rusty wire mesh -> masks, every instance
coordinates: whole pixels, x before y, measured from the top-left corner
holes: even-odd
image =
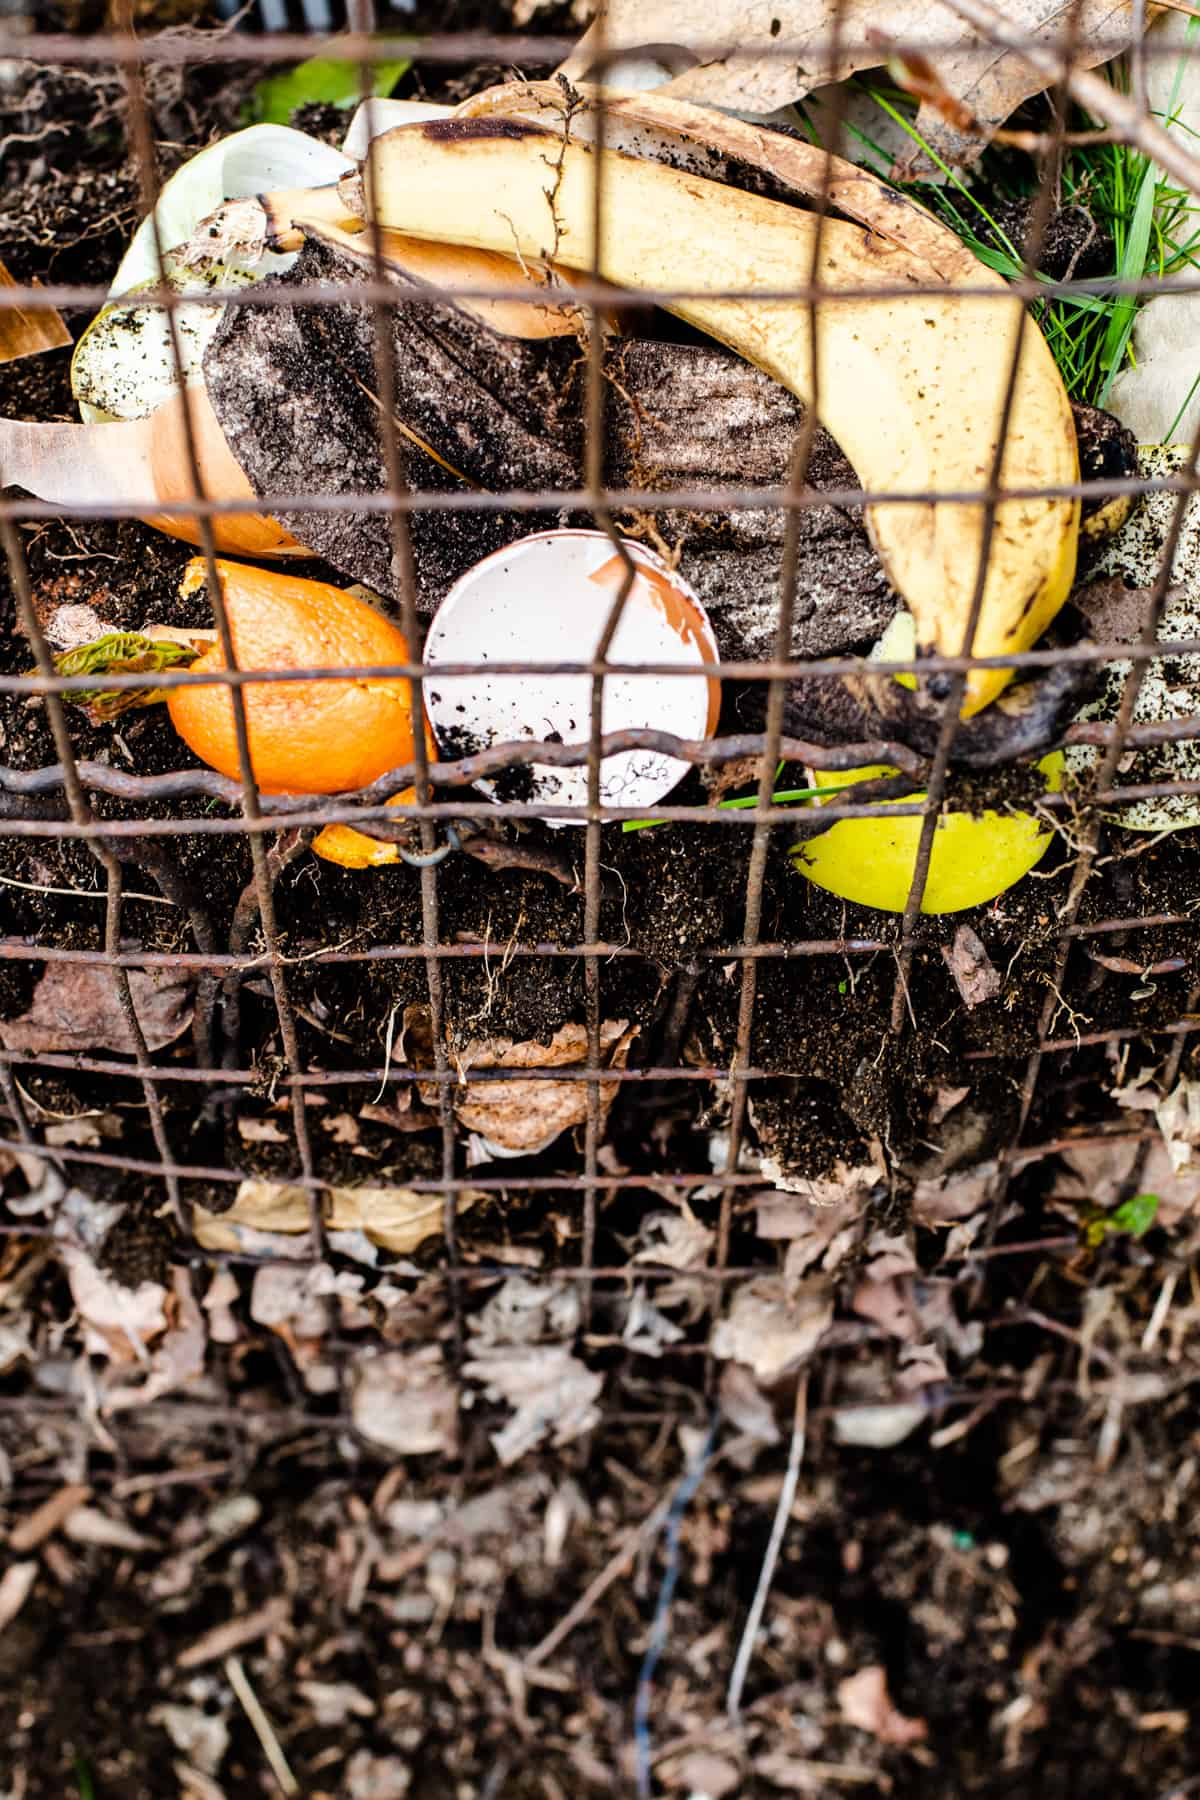
[[[0,526],[21,624],[33,648],[37,674],[0,677],[0,691],[44,696],[58,761],[35,771],[0,766],[0,794],[65,794],[70,819],[6,817],[2,831],[13,838],[81,838],[104,869],[106,904],[102,951],[0,937],[0,959],[36,964],[100,962],[114,974],[133,1054],[102,1056],[0,1051],[6,1122],[0,1148],[46,1159],[68,1177],[75,1167],[115,1171],[160,1185],[178,1226],[180,1254],[200,1266],[267,1259],[196,1245],[184,1183],[235,1186],[252,1171],[191,1161],[168,1127],[163,1086],[252,1090],[262,1077],[256,1068],[207,1067],[149,1051],[129,986],[130,971],[172,967],[222,978],[267,973],[283,1053],[278,1088],[290,1097],[292,1165],[285,1178],[311,1195],[309,1260],[326,1255],[324,1196],[331,1184],[310,1136],[309,1096],[341,1085],[430,1083],[439,1093],[441,1172],[406,1184],[445,1197],[441,1262],[460,1338],[471,1287],[503,1274],[503,1264],[460,1256],[458,1202],[463,1190],[559,1194],[581,1209],[578,1261],[546,1272],[552,1281],[627,1284],[630,1270],[596,1261],[598,1209],[625,1189],[720,1194],[715,1259],[700,1275],[719,1290],[762,1264],[737,1265],[730,1251],[738,1193],[763,1186],[761,1174],[741,1167],[752,1087],[777,1072],[753,1063],[758,971],[771,959],[895,957],[894,998],[884,1029],[898,1035],[929,1029],[907,998],[914,959],[949,941],[954,916],[932,922],[919,913],[952,750],[953,725],[970,667],[999,665],[1033,671],[1067,663],[1134,662],[1116,724],[1073,727],[1068,735],[1101,751],[1088,795],[1048,794],[1047,809],[1073,815],[1073,868],[1036,1041],[1013,1078],[1020,1089],[1020,1128],[1001,1153],[991,1201],[996,1218],[1012,1175],[1067,1145],[1123,1136],[1145,1146],[1152,1131],[1101,1121],[1092,1133],[1024,1141],[1046,1058],[1143,1035],[1140,1025],[1093,1033],[1058,1030],[1073,948],[1083,940],[1193,920],[1164,893],[1160,911],[1085,921],[1082,904],[1100,853],[1100,808],[1114,800],[1200,791],[1200,781],[1117,786],[1120,761],[1130,747],[1200,735],[1200,718],[1147,727],[1131,723],[1138,683],[1158,651],[1153,631],[1166,591],[1173,538],[1167,544],[1141,644],[1099,643],[980,659],[970,654],[983,577],[961,653],[894,665],[896,671],[946,675],[945,723],[931,756],[888,741],[829,748],[788,738],[782,722],[787,681],[795,675],[833,680],[862,666],[852,655],[795,662],[790,652],[800,513],[818,503],[850,506],[929,496],[808,489],[805,476],[820,401],[808,409],[785,487],[610,490],[604,482],[600,311],[681,297],[677,290],[616,296],[597,274],[604,195],[598,156],[593,273],[572,295],[590,313],[586,480],[579,490],[436,495],[408,492],[390,397],[395,389],[388,309],[470,296],[469,285],[447,285],[399,296],[382,272],[350,288],[236,289],[213,298],[246,307],[363,303],[374,315],[387,493],[270,495],[248,502],[211,500],[199,488],[174,510],[198,521],[238,725],[240,782],[192,765],[164,775],[135,776],[77,757],[65,696],[94,685],[93,677],[56,675],[33,601],[20,521],[126,516],[120,504],[69,507],[11,496],[0,502]],[[603,737],[600,706],[605,678],[622,666],[605,658],[624,596],[618,597],[601,645],[561,671],[591,676],[593,699],[588,735],[573,745],[505,744],[462,761],[430,764],[419,736],[413,761],[353,795],[288,797],[259,794],[250,766],[241,691],[243,683],[391,675],[408,678],[419,714],[426,664],[244,673],[237,668],[214,561],[213,521],[227,514],[276,508],[386,513],[398,566],[408,570],[399,620],[410,643],[420,642],[407,529],[412,513],[584,509],[621,549],[612,513],[628,503],[644,511],[784,508],[790,521],[780,571],[775,655],[761,662],[705,665],[705,673],[765,685],[768,711],[762,732],[689,743],[652,732]],[[480,814],[481,802],[463,791],[476,776],[535,760],[588,769],[587,806],[494,800],[486,810],[497,821],[574,817],[584,824],[584,931],[579,944],[445,942],[439,930],[439,866],[420,867],[420,940],[318,950],[315,961],[361,967],[408,959],[424,963],[435,1063],[421,1070],[388,1058],[374,1067],[306,1067],[273,900],[281,830],[387,821],[386,797],[415,782],[421,851],[431,858],[445,823]],[[730,967],[739,990],[735,1051],[727,1066],[685,1060],[677,1039],[671,1061],[616,1070],[603,1063],[600,1038],[606,965],[642,953],[600,936],[603,827],[651,815],[746,834],[742,931],[736,941],[702,950],[697,961]],[[586,1085],[587,1116],[578,1172],[513,1176],[465,1171],[450,1098],[460,1075],[448,1055],[443,1024],[443,965],[501,954],[517,973],[529,959],[578,960],[585,970],[587,1064],[519,1074]],[[890,762],[925,790],[924,800],[829,804],[823,817],[922,816],[921,849],[899,931],[777,942],[763,936],[763,889],[770,839],[810,816],[805,809],[771,804],[773,770],[783,759],[831,769]],[[235,833],[248,839],[263,949],[164,952],[129,945],[122,885],[139,841]],[[154,140],[143,80],[148,68],[231,56],[269,66],[313,53],[306,36],[245,37],[232,47],[186,36],[0,34],[0,56],[118,70],[127,94],[129,130],[149,211],[156,197]],[[709,1084],[729,1097],[723,1165],[640,1174],[604,1166],[601,1084]],[[42,1143],[21,1093],[20,1070],[32,1060],[41,1068],[102,1074],[141,1096],[155,1155]],[[756,806],[736,812],[710,805],[607,806],[600,801],[601,755],[636,746],[661,749],[697,767],[753,754],[760,770]],[[446,66],[554,60],[570,42],[466,32],[414,40],[378,34],[363,8],[333,52],[357,63],[367,95],[374,62],[404,54]],[[1051,198],[1049,177],[1038,199],[1018,292],[1028,302],[1098,293],[1150,294],[1157,281],[1039,280],[1034,274]],[[1166,490],[1177,494],[1176,532],[1197,480],[1195,444],[1185,473],[1155,481],[1116,479],[1032,492],[1091,496]],[[105,287],[53,286],[0,290],[0,305],[103,305]],[[1200,989],[1156,1033],[1166,1047],[1169,1088],[1199,1021]],[[980,488],[938,495],[943,504],[984,502],[989,531],[997,503],[1020,493],[999,483],[999,457]],[[1036,45],[1049,83],[1064,93],[1072,49],[1069,18],[1060,43]],[[353,1431],[344,1403],[316,1410],[299,1397],[289,1422]],[[215,678],[182,672],[107,678],[106,687],[172,687]],[[144,818],[102,819],[88,796],[107,795],[147,808]],[[824,292],[810,269],[782,296],[816,309]],[[252,1424],[232,1406],[191,1408],[236,1433]],[[22,1397],[0,1405],[66,1411],[70,1403]],[[981,36],[1020,50],[1010,30],[991,22]],[[518,1079],[513,1070],[474,1069],[472,1083]],[[673,1271],[642,1261],[638,1280],[672,1279]],[[171,810],[183,799],[215,803],[201,815]],[[794,45],[764,43],[763,56],[794,57]],[[1004,409],[1010,406],[1021,343],[1017,334]],[[477,673],[482,664],[439,665],[440,674]],[[971,1256],[1002,1254],[985,1233]],[[998,1047],[969,1053],[976,1061],[1005,1059]],[[1171,645],[1173,655],[1200,654],[1200,642]],[[157,299],[173,314],[179,298],[166,289]],[[524,665],[491,665],[492,672],[527,672]],[[845,46],[836,29],[827,56]],[[913,47],[935,56],[935,38]]]

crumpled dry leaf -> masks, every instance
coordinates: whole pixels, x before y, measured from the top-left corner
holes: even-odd
[[[856,1191],[842,1201],[818,1206],[789,1192],[772,1191],[755,1196],[757,1232],[763,1239],[787,1241],[783,1276],[790,1292],[810,1268],[818,1264],[828,1273],[832,1273],[857,1242],[863,1204],[856,1184]]]
[[[150,1714],[151,1721],[162,1726],[175,1746],[202,1774],[215,1776],[228,1748],[229,1734],[225,1721],[220,1714],[210,1713],[198,1706],[166,1703],[155,1707]]]
[[[789,1295],[781,1277],[765,1276],[748,1280],[733,1291],[728,1314],[718,1321],[711,1336],[712,1354],[747,1365],[761,1384],[769,1385],[804,1362],[813,1352],[833,1318],[833,1284],[820,1275],[800,1284]]]
[[[463,1366],[465,1375],[483,1385],[489,1400],[506,1403],[516,1410],[502,1430],[492,1434],[492,1443],[502,1463],[509,1466],[548,1437],[559,1447],[599,1425],[602,1415],[596,1403],[603,1388],[603,1377],[586,1368],[566,1345],[485,1346]]]
[[[85,1348],[88,1354],[108,1356],[116,1365],[147,1361],[146,1347],[167,1330],[167,1289],[157,1282],[144,1281],[132,1288],[123,1285],[112,1276],[100,1270],[89,1254],[78,1245],[64,1244],[59,1252],[65,1266],[73,1300],[85,1328]]]
[[[780,1442],[780,1433],[773,1408],[756,1384],[749,1370],[741,1363],[730,1361],[722,1369],[718,1386],[718,1399],[722,1415],[739,1434],[751,1437],[766,1446]]]
[[[346,1793],[348,1800],[405,1800],[411,1789],[412,1774],[409,1765],[396,1756],[377,1756],[363,1748],[352,1755],[345,1769]]]
[[[471,1040],[454,1059],[465,1080],[453,1090],[453,1111],[461,1124],[503,1151],[534,1155],[549,1146],[563,1132],[587,1121],[587,1088],[584,1082],[556,1082],[548,1078],[489,1083],[471,1082],[468,1073],[474,1069],[554,1068],[587,1065],[587,1031],[583,1025],[565,1024],[547,1044],[530,1040],[518,1043],[506,1038]],[[605,1067],[624,1068],[638,1028],[622,1020],[601,1022],[600,1031],[601,1061]],[[617,1083],[600,1083],[601,1124],[606,1118],[617,1091]],[[423,1083],[418,1088],[426,1105],[437,1105],[437,1087]]]
[[[469,1323],[470,1336],[476,1346],[493,1344],[512,1345],[532,1344],[547,1338],[563,1339],[574,1335],[580,1325],[581,1309],[578,1292],[573,1288],[528,1279],[522,1276],[509,1276]]]
[[[851,1309],[858,1316],[876,1324],[890,1336],[906,1342],[915,1339],[918,1329],[912,1305],[897,1279],[877,1280],[868,1278],[858,1282],[851,1301]]]
[[[439,1347],[427,1344],[413,1351],[387,1351],[375,1356],[362,1355],[355,1366],[351,1413],[356,1428],[374,1443],[401,1455],[439,1453],[454,1456],[458,1448],[458,1420],[456,1388],[446,1371]]]
[[[999,1167],[993,1159],[946,1175],[921,1178],[915,1184],[912,1205],[912,1218],[917,1225],[932,1229],[972,1217],[986,1205],[993,1190]]]
[[[648,1215],[643,1222],[639,1233],[644,1245],[634,1255],[634,1262],[649,1262],[681,1270],[695,1269],[705,1266],[710,1248],[715,1240],[715,1233],[696,1217],[685,1199],[681,1202],[679,1212],[659,1212]]]
[[[17,1018],[0,1022],[0,1041],[7,1049],[35,1053],[65,1052],[110,1049],[131,1054],[134,1050],[121,1006],[114,971],[101,965],[74,963],[50,963],[36,985],[28,1011]],[[154,1052],[172,1043],[189,1027],[192,1017],[192,982],[189,976],[164,969],[128,972],[133,1006],[149,1049]]]
[[[1200,1083],[1184,1075],[1169,1094],[1155,1106],[1155,1117],[1161,1131],[1171,1167],[1177,1175],[1186,1171],[1200,1173],[1200,1158],[1197,1154],[1197,1147],[1200,1143]]]
[[[204,1375],[208,1337],[204,1317],[194,1297],[189,1269],[177,1267],[173,1272],[172,1285],[165,1307],[168,1329],[155,1346],[142,1376],[131,1380],[135,1372],[126,1362],[123,1382],[111,1385],[105,1397],[104,1412],[112,1413],[139,1406],[201,1379]]]
[[[1061,1175],[1055,1181],[1053,1203],[1077,1223],[1080,1208],[1109,1210],[1124,1198],[1141,1144],[1127,1139],[1073,1146],[1060,1154]],[[1155,1224],[1169,1229],[1200,1209],[1200,1169],[1177,1172],[1173,1167],[1165,1142],[1155,1141],[1150,1144],[1139,1178],[1139,1190],[1159,1196]]]
[[[820,86],[887,63],[889,41],[911,51],[925,42],[938,46],[928,57],[949,106],[922,100],[916,127],[948,163],[968,163],[977,157],[992,134],[1024,100],[1045,90],[1047,80],[1012,52],[999,53],[975,29],[934,0],[895,0],[882,15],[876,0],[843,0],[837,15],[838,57],[829,57],[835,10],[832,0],[773,0],[766,6],[747,0],[716,0],[702,8],[687,0],[606,0],[602,20],[587,31],[562,68],[571,80],[584,80],[602,41],[604,52],[652,50],[661,58],[671,49],[698,51],[702,58],[656,92],[756,116],[771,114]],[[1076,65],[1087,68],[1112,57],[1135,34],[1130,0],[1082,0],[1074,17]],[[1004,19],[1032,41],[1051,46],[1062,40],[1063,12],[1056,0],[1009,0]],[[704,54],[714,44],[743,46],[726,57]],[[795,54],[770,55],[771,43],[787,44]]]
[[[889,1696],[885,1671],[882,1665],[869,1665],[839,1682],[837,1689],[838,1702],[845,1722],[872,1735],[881,1742],[901,1748],[924,1741],[929,1733],[925,1720],[906,1716],[896,1709]]]
[[[14,1322],[0,1322],[0,1375],[7,1373],[20,1360],[33,1360],[34,1350],[29,1333],[29,1320],[22,1318]]]
[[[329,1191],[325,1221],[329,1233],[363,1232],[370,1243],[401,1255],[410,1253],[429,1237],[440,1234],[443,1223],[443,1199],[440,1194],[418,1192],[404,1187],[366,1186],[336,1187]],[[228,1251],[248,1248],[250,1240],[261,1246],[264,1233],[284,1240],[307,1232],[309,1221],[308,1194],[303,1188],[265,1180],[246,1180],[240,1184],[232,1207],[219,1214],[197,1207],[194,1217],[195,1236],[202,1248]],[[476,1190],[461,1190],[456,1210],[461,1214],[476,1204],[482,1195]],[[292,1253],[284,1242],[283,1254]]]
[[[623,1343],[631,1350],[651,1356],[661,1356],[664,1347],[683,1338],[684,1331],[652,1303],[643,1288],[639,1284],[634,1289],[629,1299],[621,1335]]]
[[[999,994],[1002,986],[1001,978],[978,935],[968,925],[959,925],[951,945],[942,945],[942,956],[964,1003],[970,1010]]]
[[[596,1404],[604,1379],[586,1368],[564,1342],[544,1342],[546,1336],[568,1337],[577,1329],[582,1315],[577,1291],[510,1276],[476,1317],[469,1321],[471,1360],[464,1365],[464,1374],[484,1385],[488,1398],[514,1407],[514,1416],[491,1438],[502,1462],[509,1465],[552,1433],[554,1444],[563,1444],[595,1427],[601,1416]]]
[[[251,1291],[250,1312],[252,1319],[280,1335],[294,1351],[301,1342],[312,1342],[323,1337],[330,1324],[328,1301],[332,1298],[356,1300],[364,1286],[363,1277],[346,1271],[335,1271],[326,1265],[307,1265],[300,1267],[269,1265],[256,1270]]]

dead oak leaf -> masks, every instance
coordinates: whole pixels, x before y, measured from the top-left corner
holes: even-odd
[[[0,1022],[0,1041],[8,1050],[41,1053],[110,1049],[131,1054],[135,1051],[121,1002],[115,971],[103,966],[68,963],[50,963],[36,985],[28,1011],[20,1017]],[[168,970],[130,971],[129,984],[134,1010],[149,1049],[154,1052],[170,1044],[186,1030],[192,1018],[192,985],[188,978]]]
[[[571,80],[585,79],[602,41],[605,54],[653,49],[660,61],[670,49],[696,52],[701,59],[655,93],[753,115],[768,114],[806,96],[816,88],[886,64],[892,51],[921,52],[932,80],[933,98],[922,98],[916,122],[918,131],[945,161],[962,164],[975,160],[997,128],[1027,99],[1047,88],[1046,78],[1014,52],[997,46],[938,0],[894,0],[883,16],[876,0],[841,0],[834,30],[835,0],[716,0],[701,9],[690,0],[607,0],[602,18],[587,31],[562,69]],[[1082,0],[1073,17],[1075,64],[1082,69],[1111,59],[1135,37],[1131,0]],[[1003,18],[1033,44],[1049,49],[1061,44],[1066,16],[1059,0],[1008,0]],[[727,55],[712,56],[713,46],[738,45]],[[770,53],[785,44],[791,54]],[[836,34],[838,55],[829,55]]]
[[[531,1040],[520,1043],[501,1037],[469,1041],[455,1058],[463,1081],[453,1091],[454,1112],[461,1125],[485,1138],[490,1146],[516,1154],[535,1154],[548,1147],[562,1132],[587,1122],[587,1084],[579,1081],[559,1081],[542,1076],[498,1082],[471,1081],[472,1070],[577,1067],[586,1065],[588,1054],[587,1030],[581,1024],[567,1023],[545,1043]],[[638,1028],[620,1020],[600,1023],[600,1056],[603,1067],[623,1070]],[[617,1092],[617,1082],[599,1082],[601,1122],[605,1120]],[[429,1105],[436,1104],[438,1090],[434,1084],[419,1083],[421,1098]]]

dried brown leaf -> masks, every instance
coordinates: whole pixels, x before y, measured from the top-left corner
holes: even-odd
[[[101,966],[70,963],[50,963],[37,983],[28,1012],[17,1018],[0,1022],[0,1041],[7,1049],[39,1053],[111,1049],[128,1053],[135,1051],[120,1002],[114,970]],[[189,1026],[192,1016],[192,985],[189,977],[163,969],[128,972],[134,1009],[149,1049],[155,1051],[175,1041]]]
[[[567,1067],[587,1064],[587,1028],[567,1023],[545,1044],[534,1041],[515,1042],[507,1037],[470,1041],[455,1060],[466,1079],[454,1089],[454,1112],[461,1124],[503,1150],[532,1155],[549,1146],[563,1132],[587,1120],[587,1085],[582,1082],[562,1082],[537,1078],[499,1083],[472,1083],[468,1072],[474,1069],[511,1069]],[[605,1067],[624,1068],[638,1028],[623,1020],[602,1022],[600,1029],[601,1062]],[[600,1083],[601,1117],[605,1119],[618,1089],[615,1082]],[[437,1103],[437,1089],[431,1084],[420,1084],[421,1097],[429,1106]]]
[[[389,1351],[373,1357],[363,1357],[356,1366],[351,1412],[356,1428],[373,1442],[402,1455],[441,1453],[452,1456],[457,1453],[458,1435],[457,1395],[437,1345],[426,1345],[411,1352]]]
[[[713,1355],[747,1365],[759,1381],[768,1385],[799,1366],[811,1355],[833,1318],[833,1285],[823,1277],[816,1277],[787,1292],[781,1278],[766,1275],[746,1282],[734,1290],[728,1314],[716,1323],[711,1341]]]
[[[492,1442],[502,1463],[510,1465],[549,1436],[555,1445],[563,1445],[597,1426],[602,1416],[595,1403],[602,1390],[604,1377],[586,1368],[565,1344],[512,1345],[492,1344],[478,1347],[476,1354],[464,1366],[464,1374],[482,1384],[489,1399],[514,1407],[513,1416],[500,1431],[492,1434]]]
[[[924,138],[947,162],[966,163],[977,157],[992,134],[1023,101],[1045,90],[1046,78],[1013,52],[999,52],[978,32],[937,0],[894,0],[883,16],[873,0],[778,0],[766,8],[744,0],[718,0],[700,9],[688,0],[607,0],[601,20],[589,29],[563,68],[572,79],[584,78],[601,42],[606,53],[669,47],[700,52],[700,59],[656,93],[753,114],[767,114],[802,98],[817,87],[887,63],[892,46],[903,44],[910,52],[928,43],[930,70],[938,89],[937,102],[923,101],[915,123]],[[1134,36],[1134,14],[1129,0],[1083,0],[1073,15],[1075,65],[1086,68],[1109,59]],[[1008,0],[1004,22],[1045,47],[1061,41],[1064,14],[1058,0]],[[945,116],[953,102],[958,120],[971,119],[975,129],[965,130]],[[723,57],[704,52],[716,43],[740,46]],[[770,54],[772,43],[787,44],[794,55]],[[831,36],[840,47],[836,60],[829,55]]]
[[[972,1009],[999,994],[1002,986],[1001,978],[978,935],[968,925],[960,925],[951,945],[942,947],[943,958],[965,1005]]]
[[[372,1244],[404,1256],[443,1229],[443,1203],[441,1195],[416,1192],[402,1187],[358,1186],[331,1188],[325,1222],[327,1230],[335,1233],[362,1231]],[[309,1206],[306,1189],[261,1179],[241,1182],[232,1207],[219,1214],[198,1207],[194,1221],[196,1240],[203,1248],[229,1251],[247,1248],[245,1233],[268,1233],[291,1237],[308,1232]],[[460,1215],[476,1204],[482,1195],[474,1190],[462,1190],[457,1197]]]
[[[85,1346],[90,1354],[108,1355],[115,1364],[146,1362],[146,1348],[167,1329],[167,1289],[157,1282],[143,1281],[133,1289],[122,1284],[115,1277],[100,1270],[90,1256],[76,1245],[64,1244],[60,1253],[65,1265],[72,1297],[85,1327]]]
[[[61,314],[52,306],[27,305],[0,308],[0,364],[63,347],[72,343],[71,334]],[[0,286],[12,288],[18,285],[4,263],[0,260]],[[35,279],[24,285],[41,286]]]

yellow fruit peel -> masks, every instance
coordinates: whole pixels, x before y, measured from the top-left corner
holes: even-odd
[[[1054,836],[1051,828],[1030,813],[1003,814],[989,811],[977,817],[961,812],[939,817],[921,910],[927,914],[951,913],[987,903],[1014,885],[1039,863]],[[843,899],[884,911],[903,913],[910,893],[922,826],[921,816],[913,814],[893,819],[883,816],[838,821],[827,831],[796,846],[795,868],[815,885]],[[844,772],[817,772],[813,784],[834,791],[859,781],[896,772],[883,766]],[[1056,751],[1038,762],[1049,792],[1062,787],[1064,758]],[[916,793],[902,804],[925,800],[924,793]]]

